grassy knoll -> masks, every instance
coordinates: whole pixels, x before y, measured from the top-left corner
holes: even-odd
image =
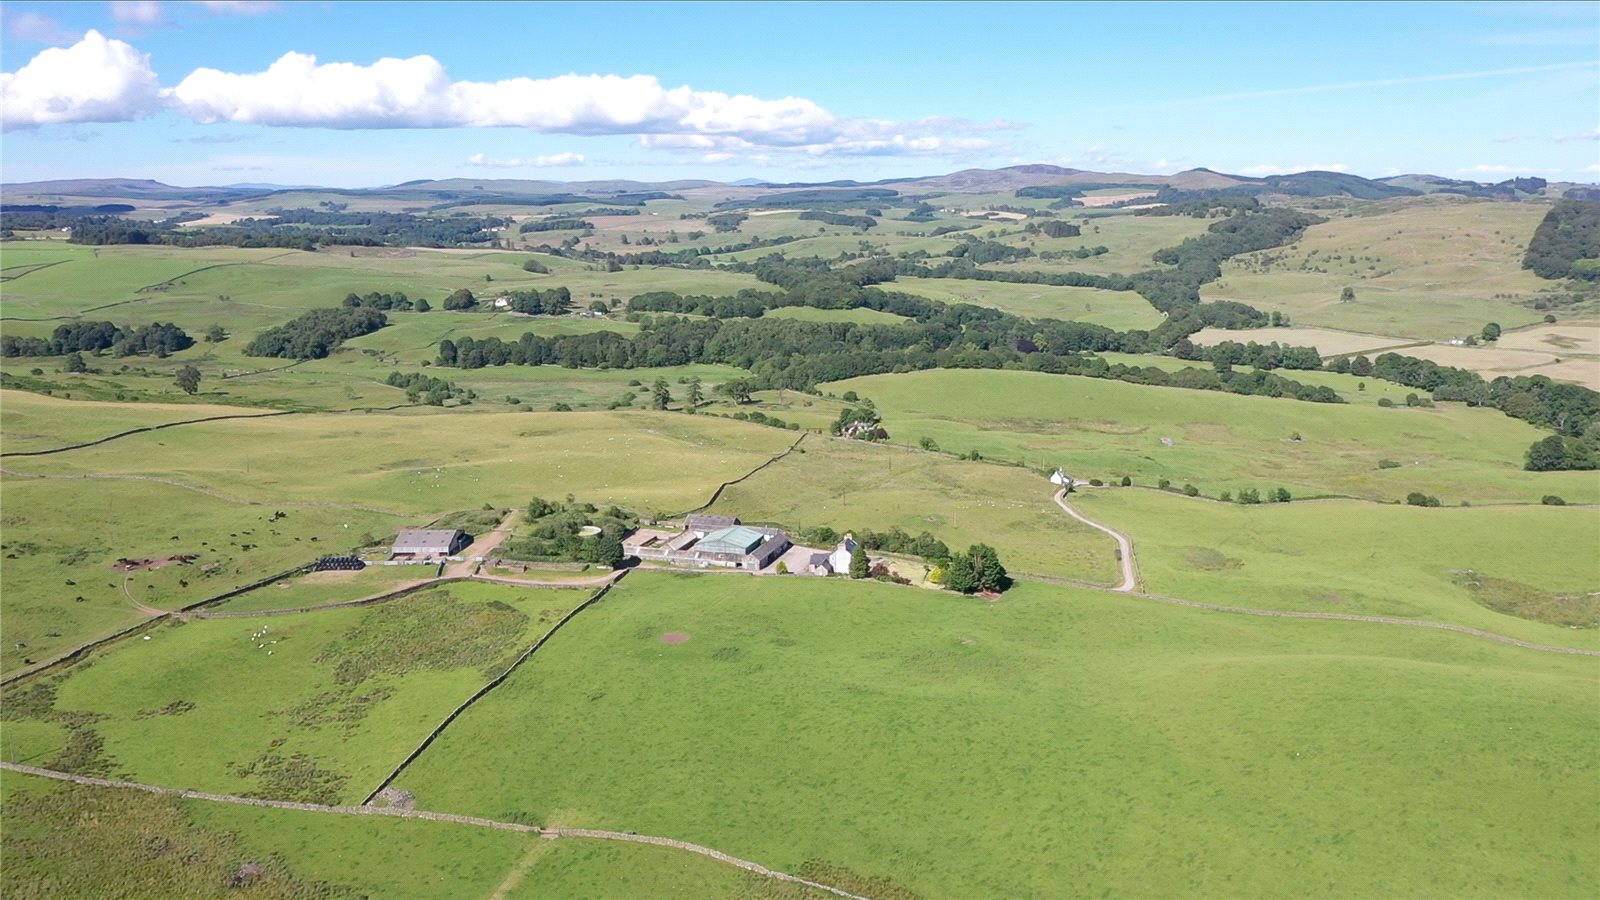
[[[1265,311],[1282,311],[1296,323],[1437,340],[1477,333],[1487,321],[1509,328],[1539,321],[1544,314],[1520,303],[1551,284],[1520,267],[1531,235],[1547,211],[1546,206],[1433,197],[1371,203],[1362,214],[1335,219],[1309,229],[1295,245],[1248,254],[1224,264],[1222,278],[1201,290],[1206,299],[1239,299]],[[1355,288],[1354,302],[1339,302],[1343,287]],[[1516,299],[1491,299],[1506,294]]]
[[[673,835],[791,870],[810,860],[936,897],[1082,894],[1588,896],[1600,889],[1600,862],[1576,849],[1600,839],[1600,820],[1586,790],[1596,776],[1595,661],[1530,652],[1457,635],[1357,624],[1265,619],[1159,606],[1102,593],[1023,584],[997,605],[876,584],[635,574],[445,734],[400,781],[422,807]],[[662,644],[664,631],[689,632],[687,643]]]
[[[245,505],[167,484],[134,480],[27,479],[7,475],[0,490],[3,510],[4,591],[0,606],[4,616],[5,641],[0,646],[0,667],[8,673],[124,627],[144,618],[127,595],[148,606],[169,610],[213,596],[388,534],[404,520],[375,513],[338,507]],[[124,573],[113,568],[118,558],[163,560],[188,553],[196,557],[192,562]],[[273,522],[278,510],[287,515]]]
[[[1153,328],[1161,322],[1160,314],[1136,293],[1124,291],[1107,291],[1098,289],[955,279],[903,277],[885,287],[952,303],[966,303],[995,308],[1021,316],[1089,322],[1120,330]]]
[[[132,405],[113,403],[74,401],[23,391],[4,391],[0,396],[0,428],[5,452],[45,450],[102,438],[127,430],[211,416],[260,414],[263,410],[208,404],[148,404]]]
[[[489,502],[502,507],[520,506],[532,495],[560,497],[570,493],[598,504],[619,504],[647,512],[684,510],[704,502],[718,483],[739,476],[794,441],[793,433],[706,416],[693,417],[676,413],[478,413],[453,411],[291,416],[204,424],[144,435],[39,461],[17,460],[14,470],[65,473],[131,472],[169,477],[269,504],[290,501],[366,504],[425,517]]]
[[[787,307],[767,311],[767,317],[814,322],[851,322],[861,324],[891,325],[908,321],[906,317],[865,308],[842,310],[831,310],[806,307]]]
[[[1600,543],[1600,522],[1593,510],[1546,506],[1434,509],[1340,501],[1244,506],[1207,502],[1149,490],[1093,489],[1077,492],[1071,501],[1082,513],[1131,535],[1147,591],[1183,598],[1242,606],[1385,615],[1455,623],[1548,644],[1600,648],[1600,577],[1600,564],[1592,552]],[[1493,609],[1509,600],[1531,600],[1516,616]]]
[[[587,593],[473,584],[455,584],[375,606],[260,619],[208,619],[166,625],[61,675],[27,682],[9,692],[4,754],[8,760],[173,786],[319,803],[358,802],[448,711],[510,662]]]
[[[1114,544],[1109,538],[1063,515],[1052,501],[1049,482],[1028,470],[961,461],[921,451],[811,436],[794,455],[723,492],[712,512],[799,528],[810,525],[883,530],[898,526],[913,535],[927,531],[957,550],[982,541],[996,547],[1009,570],[1109,583],[1118,578]]]
[[[1333,493],[1397,502],[1413,490],[1429,493],[1452,505],[1462,501],[1535,503],[1546,494],[1557,494],[1572,502],[1600,502],[1600,481],[1585,472],[1536,473],[1521,470],[1527,447],[1547,433],[1495,411],[1447,404],[1434,409],[1325,404],[1130,384],[1090,378],[1014,372],[936,371],[854,379],[828,385],[831,391],[853,390],[874,400],[896,442],[911,443],[930,436],[948,453],[976,450],[988,457],[1026,461],[1030,466],[1062,465],[1079,478],[1132,476],[1141,485],[1167,478],[1179,486],[1191,482],[1210,496],[1228,488],[1285,486],[1298,496]],[[1398,468],[1378,468],[1385,459],[1402,463]]]

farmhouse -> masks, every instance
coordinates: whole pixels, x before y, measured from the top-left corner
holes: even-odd
[[[391,558],[417,558],[448,557],[467,547],[471,542],[470,537],[460,530],[428,529],[405,529],[400,531],[392,548]]]
[[[745,526],[735,517],[696,515],[688,517],[683,531],[677,533],[653,529],[641,529],[628,536],[624,543],[624,552],[645,561],[658,561],[680,566],[732,568],[757,571],[771,565],[792,545],[788,535],[779,529]]]

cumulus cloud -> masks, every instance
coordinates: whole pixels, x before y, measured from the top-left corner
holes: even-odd
[[[501,159],[491,158],[482,153],[473,154],[466,162],[470,165],[489,168],[507,168],[528,167],[537,168],[575,166],[586,163],[586,156],[571,151],[550,155],[543,155],[526,158],[515,158]]]
[[[0,129],[64,123],[127,121],[149,115],[158,109],[161,101],[159,84],[147,57],[130,45],[92,30],[71,47],[45,49],[15,73],[0,73]]]
[[[1346,164],[1340,163],[1311,163],[1286,166],[1271,164],[1262,164],[1245,167],[1239,170],[1239,174],[1256,177],[1262,176],[1299,173],[1310,171],[1318,171],[1342,173],[1348,172],[1350,167]]]

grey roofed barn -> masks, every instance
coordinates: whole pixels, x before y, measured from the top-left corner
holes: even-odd
[[[437,529],[403,529],[398,534],[392,550],[393,555],[404,555],[423,556],[427,555],[446,556],[456,553],[470,544],[470,538],[461,530]]]

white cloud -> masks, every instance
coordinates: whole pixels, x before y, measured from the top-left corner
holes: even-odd
[[[1494,143],[1501,144],[1513,143],[1520,139],[1520,135],[1505,135],[1492,139]]]
[[[1312,171],[1318,171],[1342,173],[1348,172],[1350,167],[1346,164],[1340,163],[1312,163],[1285,166],[1273,164],[1261,164],[1242,168],[1238,170],[1238,174],[1256,177],[1262,176],[1298,173]]]
[[[5,25],[8,34],[14,39],[52,44],[63,44],[75,41],[79,36],[69,31],[51,17],[33,12],[21,12],[6,16]]]
[[[1591,164],[1580,171],[1585,173],[1600,173],[1600,164]]]
[[[155,73],[150,69],[148,56],[126,43],[90,30],[72,47],[45,49],[15,73],[0,73],[0,129],[63,123],[127,121],[151,114],[160,106],[160,90]]]
[[[198,5],[211,12],[226,15],[253,15],[275,11],[279,8],[279,4],[273,0],[199,0]]]
[[[640,134],[646,147],[676,151],[736,153],[757,148],[776,148],[804,154],[927,155],[968,152],[993,146],[991,140],[964,135],[1020,127],[1013,123],[934,118],[907,123],[837,117],[812,101],[794,96],[773,99],[663,86],[656,77],[570,74],[541,79],[522,77],[492,82],[452,81],[441,62],[429,56],[381,59],[372,64],[322,63],[309,54],[287,53],[261,73],[230,73],[208,68],[196,69],[168,94],[173,105],[200,123],[231,122],[287,127],[372,128],[521,127],[541,132],[587,135]]]
[[[473,154],[466,162],[470,165],[489,168],[506,168],[529,167],[539,168],[583,165],[587,158],[582,154],[571,152],[564,152],[551,155],[544,155],[527,158],[516,158],[502,159],[490,158],[482,153]]]
[[[112,16],[117,22],[132,25],[150,25],[159,24],[164,18],[163,4],[157,0],[114,0],[110,4]]]
[[[1553,142],[1562,143],[1577,141],[1593,141],[1600,140],[1600,128],[1585,132],[1566,135],[1555,138]]]

